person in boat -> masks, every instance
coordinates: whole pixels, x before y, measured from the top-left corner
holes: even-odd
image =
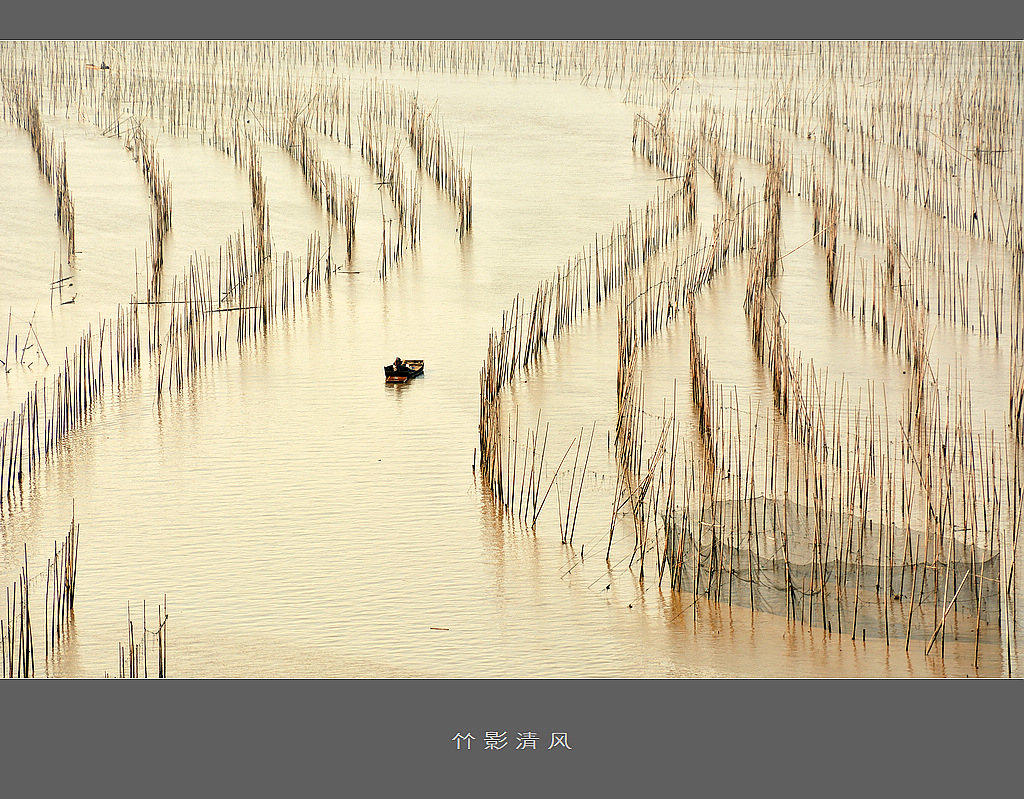
[[[396,371],[402,371],[404,367],[403,361],[400,357],[396,357],[394,363],[394,367]]]

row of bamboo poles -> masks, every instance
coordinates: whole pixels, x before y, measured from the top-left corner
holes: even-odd
[[[808,167],[801,176],[802,193],[811,196],[815,211],[815,231],[834,238],[827,243],[829,288],[832,300],[850,312],[859,305],[862,318],[869,297],[868,284],[875,272],[863,258],[851,265],[852,258],[844,249],[836,252],[835,233],[842,223],[859,234],[869,235],[891,249],[895,242],[904,258],[907,274],[917,288],[919,305],[937,317],[987,338],[999,338],[1005,327],[1004,318],[1012,312],[1013,300],[1008,295],[1007,275],[1010,256],[1004,246],[981,242],[982,254],[976,261],[970,253],[965,259],[960,253],[968,249],[969,237],[947,226],[940,215],[916,211],[903,200],[877,198],[863,210],[858,203],[860,188],[855,191],[853,205],[837,201],[847,190],[834,172],[822,180]],[[863,218],[866,212],[876,214],[870,225]],[[1020,225],[1011,220],[1010,235]],[[873,297],[873,307],[882,299]],[[870,288],[876,294],[877,285]]]
[[[885,214],[884,221],[879,227],[884,233],[886,255],[884,262],[872,258],[872,323],[883,339],[892,338],[909,359],[923,351],[921,320],[926,312],[945,318],[955,317],[961,324],[984,335],[999,337],[1006,308],[1003,299],[1006,276],[1006,255],[1000,263],[992,258],[990,249],[986,251],[987,260],[976,283],[978,313],[970,314],[966,300],[969,268],[961,272],[957,266],[958,250],[963,247],[954,226],[940,224],[936,213],[915,214],[914,220],[924,219],[928,225],[923,234],[919,226],[914,239],[900,232],[908,217],[908,203],[898,201],[912,196],[905,191],[897,194],[893,212]],[[819,183],[814,186],[815,234],[821,236],[832,299],[838,298],[849,309],[852,305],[849,279],[836,285],[836,230],[839,205],[835,198],[843,192],[843,186],[836,186],[834,162],[831,189],[826,197]],[[1009,221],[1002,233],[1009,240],[1020,239],[1015,198],[1011,197]],[[964,222],[966,216],[946,208],[945,217]],[[946,235],[945,249],[936,241],[935,230]],[[866,292],[862,291],[860,299],[861,317],[865,316]],[[1013,377],[1015,361],[1011,353],[1011,387],[1019,384]],[[890,311],[885,304],[890,297],[896,307]],[[914,373],[922,377],[928,370],[922,367]],[[1010,300],[1011,313],[1020,304]],[[933,262],[936,268],[925,270],[924,266]],[[848,263],[840,253],[839,264]],[[944,279],[945,274],[952,274],[952,279]],[[878,228],[871,232],[878,237]]]
[[[543,498],[539,492],[545,447],[537,458],[538,429],[527,431],[519,472],[520,442],[517,418],[514,432],[510,415],[507,435],[502,443],[501,392],[518,373],[529,368],[541,355],[549,334],[556,336],[580,314],[590,309],[625,284],[631,285],[631,300],[620,306],[620,339],[631,342],[624,352],[637,348],[672,319],[688,293],[707,283],[724,261],[733,230],[742,229],[735,216],[716,220],[712,240],[706,239],[684,258],[678,247],[679,232],[691,223],[696,211],[696,148],[690,148],[674,160],[662,161],[678,173],[675,186],[660,193],[636,221],[631,210],[624,228],[617,225],[610,238],[596,243],[537,289],[532,305],[517,297],[510,311],[503,315],[501,331],[491,334],[487,359],[481,373],[481,408],[480,445],[482,472],[499,504],[533,526],[550,488],[558,485],[554,477]],[[632,449],[623,440],[630,430],[633,443],[641,441],[637,426],[642,421],[631,380],[624,377],[632,362],[627,353],[620,358],[620,414],[616,437],[618,453]],[[658,148],[674,153],[683,153],[664,131],[642,139],[634,135],[634,147],[655,164],[659,161]],[[572,441],[577,449],[569,490],[571,518],[575,519],[580,496],[575,477],[583,433]],[[643,266],[674,247],[656,280]],[[574,528],[568,524],[568,515],[562,531],[571,542]],[[647,130],[653,126],[639,118],[633,130]],[[625,327],[631,332],[622,338]]]
[[[47,657],[56,651],[65,638],[73,617],[78,560],[79,530],[72,513],[72,521],[63,542],[55,542],[53,560],[48,559],[45,575],[29,575],[27,543],[24,548],[24,561],[17,580],[6,592],[6,614],[0,622],[0,676],[10,678],[35,676],[35,650],[30,599],[34,586],[45,579],[44,601],[44,650]]]
[[[344,228],[347,254],[351,257],[355,236],[355,224],[358,205],[359,187],[358,182],[354,183],[350,177],[340,174],[322,158],[314,136],[309,132],[304,118],[296,114],[286,119],[283,135],[283,146],[301,167],[304,179],[310,187],[312,195],[323,207],[327,214]]]
[[[675,321],[679,314],[687,311],[691,320],[691,379],[695,404],[704,411],[697,416],[697,429],[709,458],[714,459],[714,442],[710,434],[712,405],[699,399],[709,386],[702,378],[707,366],[697,341],[693,297],[707,286],[734,252],[742,252],[754,242],[746,216],[750,203],[731,206],[726,202],[723,216],[715,218],[711,238],[697,234],[689,245],[676,241],[672,250],[659,253],[662,262],[652,259],[628,277],[621,290],[618,319],[617,400],[615,441],[616,484],[605,558],[610,562],[616,523],[621,512],[628,507],[633,524],[633,541],[627,568],[636,568],[640,586],[644,583],[647,552],[660,549],[658,517],[660,504],[675,508],[676,464],[680,441],[675,398],[673,393],[671,415],[666,417],[654,445],[645,456],[645,421],[643,377],[638,364],[645,346],[654,336]],[[692,137],[687,144],[668,126],[669,106],[663,105],[654,124],[639,115],[634,119],[633,150],[679,181],[685,197],[685,219],[694,220],[696,207],[696,168],[701,149]],[[733,175],[719,174],[718,182],[727,197],[734,198]],[[662,512],[667,529],[675,524],[671,515]]]
[[[378,181],[378,188],[385,188],[396,213],[396,219],[389,219],[385,213],[382,191],[381,196],[382,241],[380,275],[384,280],[391,268],[401,261],[406,253],[417,248],[419,242],[422,202],[422,190],[416,173],[405,169],[402,158],[402,143],[392,129],[398,121],[396,108],[387,102],[383,87],[372,84],[363,94],[360,112],[360,154],[367,162]]]
[[[925,328],[923,322],[926,309],[914,294],[914,281],[905,274],[901,255],[898,228],[890,236],[887,251],[887,269],[884,275],[887,290],[895,299],[906,328],[904,355],[910,363],[914,380],[907,398],[907,428],[918,431],[921,448],[930,435],[934,440],[936,431],[941,429],[939,409],[937,405],[938,385],[928,363]],[[764,278],[767,268],[759,251],[752,260],[751,283],[761,285],[754,308],[749,307],[752,293],[748,286],[748,312],[752,317],[752,333],[757,354],[763,357],[766,341],[771,353],[768,364],[774,376],[775,395],[780,412],[784,414],[788,411],[788,392],[796,389],[792,420],[794,432],[816,430],[820,434],[813,440],[804,435],[803,442],[813,447],[820,446],[824,454],[829,454],[822,433],[829,426],[819,418],[817,424],[812,420],[820,403],[804,400],[801,391],[802,382],[788,355],[788,342],[778,302],[766,289],[768,284]],[[761,312],[769,304],[774,317],[774,324],[761,329],[756,312]],[[948,427],[941,448],[932,447],[924,453],[924,463],[930,463],[933,452],[949,452]],[[959,416],[953,430],[957,432],[970,428],[969,394],[966,398],[966,427]],[[834,251],[834,238],[824,235],[826,270],[832,257],[829,250]],[[770,227],[774,217],[773,207],[770,203],[766,229]],[[961,440],[954,442],[964,449],[966,443]],[[961,395],[958,412],[965,406]]]
[[[125,146],[139,166],[150,192],[153,204],[150,220],[150,245],[151,255],[150,274],[151,278],[147,296],[147,301],[159,301],[164,260],[164,240],[171,227],[172,219],[171,185],[170,178],[156,151],[155,144],[141,122],[137,122],[126,136]]]
[[[465,163],[464,142],[457,148],[437,118],[436,110],[427,111],[414,99],[408,123],[410,143],[415,154],[417,165],[427,172],[455,208],[458,220],[458,232],[461,239],[471,229],[473,208],[472,197],[472,168]]]
[[[145,105],[138,96],[131,99],[129,115],[113,109],[129,101],[127,87],[107,80],[100,95],[93,95],[94,122],[105,131],[125,135],[125,146],[138,163],[152,195],[150,284],[146,302],[150,313],[150,350],[157,362],[157,395],[172,383],[181,388],[188,376],[211,354],[224,352],[231,312],[222,299],[217,308],[204,288],[212,288],[211,267],[203,272],[193,263],[179,285],[176,277],[170,300],[162,297],[163,240],[171,225],[171,185],[151,139],[139,119]],[[113,382],[127,377],[139,367],[138,318],[134,298],[128,330],[121,310],[116,324],[102,320],[98,341],[90,330],[49,387],[46,381],[36,387],[0,431],[0,502],[5,502],[50,451],[54,443],[82,423],[92,402],[103,392],[105,348],[111,356],[109,372]],[[249,166],[253,192],[254,224],[248,243],[241,233],[228,247],[217,279],[236,283],[231,291],[237,324],[234,339],[245,340],[279,309],[286,310],[294,297],[322,284],[332,268],[329,242],[324,256],[318,240],[311,239],[306,268],[287,260],[275,274],[261,267],[269,262],[269,218],[259,165],[249,163],[255,146],[251,126],[242,138],[237,124],[231,125],[236,163]],[[358,189],[345,179],[340,194],[330,180],[324,180],[325,168],[312,135],[307,134],[306,118],[329,132],[328,104],[306,104],[303,119],[292,116],[292,125],[283,127],[276,140],[297,158],[316,198],[323,200],[328,213],[345,221],[347,249],[352,247]],[[52,138],[43,127],[35,94],[36,72],[11,68],[5,58],[5,115],[21,114],[20,120],[31,129],[42,169],[49,178],[66,187],[66,164],[53,171]],[[396,193],[400,215],[411,205],[406,228],[418,237],[418,191],[399,189]],[[351,143],[351,91],[334,94],[334,112],[346,114],[345,137]],[[385,179],[394,178],[398,155],[391,162],[380,165]],[[224,326],[211,325],[210,315],[220,313]],[[246,264],[250,242],[257,270]],[[170,125],[171,133],[183,133],[181,125]],[[402,197],[415,195],[412,202],[402,203]],[[48,139],[50,150],[37,146]],[[165,305],[170,306],[170,313],[158,312]],[[161,319],[168,330],[160,332]]]
[[[7,678],[35,676],[35,664],[32,627],[29,600],[29,583],[27,549],[26,544],[24,564],[20,572],[16,583],[7,589],[6,615],[0,626],[0,672]]]
[[[744,429],[739,412],[730,423],[716,422],[714,439],[717,453],[727,453],[719,464],[705,460],[702,479],[696,467],[685,490],[692,501],[665,516],[668,564],[677,588],[693,580],[719,598],[723,576],[727,577],[731,603],[734,577],[749,585],[751,606],[769,605],[785,592],[787,613],[796,614],[797,601],[818,602],[823,628],[835,621],[855,631],[860,592],[870,589],[880,603],[885,637],[889,640],[892,605],[910,597],[912,603],[899,605],[910,623],[914,607],[921,608],[926,585],[906,591],[906,582],[926,573],[932,582],[932,615],[948,612],[948,602],[938,603],[938,584],[947,589],[971,576],[975,603],[985,602],[986,619],[1002,617],[1013,549],[1009,541],[985,541],[982,532],[997,524],[999,485],[1018,476],[1015,472],[987,473],[989,492],[980,506],[987,520],[970,517],[957,546],[951,533],[956,519],[932,517],[925,533],[913,517],[914,474],[892,470],[887,454],[874,463],[870,453],[878,435],[870,429],[866,441],[853,434],[852,467],[842,472],[824,466],[802,447],[780,449],[781,419],[767,417],[763,489],[754,483],[760,412],[750,414],[752,429]],[[697,402],[708,403],[707,391],[695,392]],[[944,524],[948,537],[945,547],[938,532]],[[905,446],[900,463],[914,460]],[[717,409],[728,407],[718,390]],[[721,553],[727,553],[732,563],[726,568]],[[792,575],[803,572],[799,586]],[[737,574],[736,558],[741,558],[741,573]]]
[[[793,97],[780,94],[777,99],[780,101],[773,105],[775,115],[770,120],[776,122],[782,119],[786,120],[788,125],[795,130],[802,132],[801,119],[809,119],[806,115],[801,117],[799,112],[794,108]],[[835,143],[835,121],[838,112],[835,101],[825,105],[826,111],[825,115],[826,129],[833,131],[824,136],[826,147],[830,153],[834,154],[837,149]],[[816,59],[832,68],[835,57],[830,53],[823,55],[820,51],[816,53],[804,54],[797,54],[805,60],[809,58],[812,62]],[[721,53],[707,53],[706,48],[699,54],[704,70],[708,69],[709,58],[713,69],[717,59],[721,58]],[[260,58],[271,66],[276,62],[273,52],[269,50],[263,50]],[[750,63],[757,63],[761,56],[758,52],[751,50],[744,54],[743,58],[748,58]],[[673,57],[682,54],[682,50],[677,51],[674,43],[672,47]],[[753,135],[746,135],[746,140],[752,142],[758,140]],[[218,53],[219,58],[229,57],[225,52]],[[747,124],[745,129],[749,132],[753,128],[752,124]],[[582,45],[581,53],[586,51],[586,45]],[[953,52],[953,57],[960,57],[959,53]],[[301,53],[303,45],[295,49]],[[179,104],[192,107],[192,103]],[[732,138],[737,139],[738,134],[734,133]],[[571,46],[576,47],[581,45],[574,44]],[[685,70],[678,73],[685,74]],[[787,52],[787,57],[792,54]],[[305,55],[300,57],[305,60]],[[443,43],[440,47],[446,47]],[[762,66],[758,66],[759,71]],[[737,130],[739,126],[734,126]]]
[[[40,172],[54,189],[56,197],[56,219],[66,241],[66,260],[71,263],[76,251],[74,201],[68,185],[66,151],[64,142],[57,143],[54,136],[43,122],[39,107],[38,88],[24,72],[16,77],[1,73],[2,77],[3,117],[5,121],[10,120],[28,132]]]
[[[753,243],[748,202],[742,199],[716,222],[711,239],[705,237],[684,257],[677,245],[672,257],[656,278],[650,269],[640,271],[640,267],[669,242],[647,250],[612,279],[595,281],[605,294],[627,282],[632,289],[620,295],[619,419],[616,432],[616,451],[621,459],[619,492],[636,499],[636,487],[644,482],[639,470],[639,448],[642,441],[642,401],[637,401],[638,390],[632,378],[634,362],[631,358],[654,333],[670,322],[686,300],[708,283],[724,263],[730,249],[740,252]],[[539,289],[524,336],[519,328],[525,314],[519,310],[518,296],[510,314],[503,316],[502,336],[493,337],[481,379],[481,460],[485,476],[491,476],[491,488],[498,501],[525,518],[524,496],[535,504],[530,523],[535,523],[538,477],[534,457],[539,430],[527,433],[520,487],[524,488],[525,464],[529,459],[531,469],[525,492],[515,489],[518,429],[513,435],[510,416],[506,446],[496,443],[504,424],[500,419],[500,391],[519,369],[527,367],[541,352],[546,326],[537,323],[538,310],[543,313],[549,283]],[[634,123],[633,150],[680,181],[672,197],[678,197],[676,225],[672,230],[671,239],[693,218],[696,207],[696,166],[699,149],[694,142],[684,148],[667,125],[667,108],[663,107],[655,124],[638,115]],[[729,197],[743,197],[743,190],[735,188],[734,173],[718,176]],[[642,503],[631,502],[640,524]],[[551,286],[572,273],[571,269],[559,275]],[[598,242],[594,252],[604,249]]]
[[[1024,234],[1019,226],[1015,233],[1015,239],[1012,244],[1013,251],[1012,304],[1013,312],[1011,318],[1012,329],[1010,363],[1010,390],[1009,409],[1010,425],[1020,443],[1024,446]]]
[[[405,132],[418,167],[426,172],[457,212],[459,238],[463,237],[472,228],[472,170],[466,163],[464,142],[457,145],[444,127],[436,107],[428,108],[421,102],[418,94],[383,81],[371,80],[364,91],[364,109],[370,109],[374,117]]]
[[[24,401],[0,426],[0,508],[6,503],[41,464],[47,460],[63,440],[87,421],[95,404],[104,394],[105,389],[117,390],[136,375],[142,362],[138,303],[133,299],[127,307],[119,307],[115,317],[100,320],[97,332],[90,325],[75,347],[65,351],[64,361],[57,366],[51,377],[36,382]]]
[[[715,75],[736,75],[769,81],[794,75],[811,82],[823,77],[856,78],[871,86],[880,73],[894,80],[902,74],[905,83],[914,88],[924,83],[920,76],[907,74],[906,67],[924,55],[944,87],[960,84],[965,108],[971,93],[962,91],[972,76],[967,67],[979,46],[955,42],[785,42],[661,41],[347,41],[297,42],[109,42],[102,45],[106,60],[115,66],[151,63],[157,54],[175,62],[182,77],[198,83],[214,70],[237,74],[250,70],[271,74],[277,71],[306,69],[315,75],[354,71],[373,72],[398,68],[418,72],[527,75],[580,81],[586,85],[627,90],[638,96],[659,95],[688,78]],[[82,63],[98,56],[94,43],[51,43],[41,52],[55,60],[54,75],[61,73],[60,56],[78,55]],[[1009,42],[987,42],[986,55],[995,62],[1006,59]],[[807,100],[780,110],[779,115],[799,120],[811,102]]]
[[[78,560],[80,525],[76,525],[73,511],[72,519],[64,541],[59,545],[54,542],[54,557],[47,565],[47,583],[45,595],[47,640],[45,648],[47,654],[57,646],[63,633],[67,631],[74,605]]]
[[[635,533],[627,567],[638,566],[638,579],[643,586],[647,553],[661,550],[659,516],[665,537],[665,554],[671,541],[679,541],[680,521],[676,506],[677,458],[681,442],[674,392],[671,415],[666,416],[651,452],[644,458],[644,416],[643,379],[637,366],[642,350],[652,338],[685,310],[690,319],[691,385],[696,414],[696,428],[702,447],[705,471],[710,477],[718,458],[713,428],[716,409],[711,397],[706,358],[697,332],[693,298],[709,284],[728,259],[764,242],[752,223],[756,217],[749,210],[755,205],[714,136],[681,133],[670,128],[670,104],[665,102],[653,124],[639,114],[634,119],[633,150],[691,189],[690,216],[696,207],[695,171],[698,164],[707,172],[723,200],[723,217],[715,217],[712,238],[696,236],[692,248],[684,254],[677,246],[672,258],[658,267],[653,262],[627,282],[619,301],[616,448],[617,478],[606,558],[610,560],[615,527],[619,513],[628,506]],[[662,556],[658,564],[659,579],[664,573],[668,557]]]
[[[633,430],[630,440],[616,451],[626,453],[627,462],[639,464],[640,458],[636,448],[642,445],[642,402],[628,400],[639,396],[631,387],[634,381],[625,378],[626,371],[635,369],[635,362],[629,354],[638,354],[647,341],[672,323],[686,308],[693,296],[709,283],[727,261],[721,242],[729,237],[718,224],[710,237],[696,232],[693,243],[685,244],[676,239],[670,246],[651,254],[656,258],[646,270],[634,272],[626,281],[629,287],[620,294],[620,346],[619,373],[620,419],[629,423],[616,428]],[[534,526],[551,490],[558,485],[554,476],[549,482],[544,473],[549,428],[538,418],[536,428],[521,429],[518,417],[510,415],[503,421],[499,468],[507,484],[496,495],[505,498],[504,508],[525,523]],[[581,439],[576,437],[562,456],[554,471],[557,478],[573,447],[579,447]],[[515,340],[510,333],[505,340]],[[576,482],[570,475],[570,485]]]
[[[157,397],[172,388],[180,392],[205,365],[226,356],[230,344],[240,347],[271,328],[278,320],[292,315],[321,289],[330,285],[332,275],[340,268],[333,256],[331,239],[323,244],[318,232],[310,236],[304,258],[294,258],[290,252],[279,254],[272,251],[265,183],[258,156],[253,151],[248,158],[253,213],[250,225],[234,235],[221,250],[215,268],[209,256],[193,259],[179,289],[177,280],[172,287],[166,325],[160,325],[161,313],[154,313],[150,326],[149,348],[156,365]]]
[[[911,473],[898,473],[881,452],[885,439],[881,422],[857,411],[846,416],[847,474],[823,466],[821,457],[792,443],[779,416],[749,412],[749,428],[743,424],[738,399],[727,404],[720,387],[712,387],[691,309],[691,347],[694,399],[702,429],[703,453],[677,463],[678,439],[675,412],[667,419],[652,454],[623,502],[621,489],[616,492],[615,511],[630,504],[637,533],[631,557],[643,573],[645,552],[657,553],[660,577],[669,572],[674,588],[733,602],[748,597],[752,607],[769,610],[777,598],[785,597],[785,611],[795,619],[855,635],[876,623],[872,636],[927,640],[927,647],[945,640],[945,624],[966,615],[974,617],[976,646],[980,644],[980,631],[1005,616],[1002,600],[1009,570],[1002,554],[1014,551],[977,535],[961,537],[959,549],[911,528]],[[981,506],[987,528],[998,511],[1000,485],[1019,479],[1019,464],[1005,462],[990,471],[982,465],[986,494]],[[632,468],[619,473],[636,473],[637,424],[619,426],[632,433],[621,437],[623,454],[633,448]],[[535,495],[540,479],[533,462],[524,458],[521,473],[530,475],[525,493]],[[659,527],[664,534],[664,544],[658,545]],[[913,460],[904,448],[903,463]],[[962,592],[970,578],[970,596]],[[851,419],[865,420],[852,429]],[[896,496],[903,498],[897,514]]]
[[[517,295],[511,308],[503,313],[501,328],[489,335],[487,355],[480,374],[480,460],[482,476],[499,503],[506,506],[517,494],[513,481],[516,473],[503,468],[501,392],[513,378],[530,367],[541,355],[548,341],[557,337],[581,315],[600,303],[653,254],[671,243],[687,220],[682,213],[684,192],[678,188],[664,190],[639,213],[630,211],[625,222],[617,224],[609,235],[597,241],[538,287],[531,301]]]
[[[312,130],[340,137],[343,128],[345,141],[351,147],[352,132],[351,85],[316,86],[301,94],[276,85],[273,89],[274,97],[264,105],[255,99],[264,96],[258,76],[250,75],[257,88],[242,79],[225,86],[207,76],[177,90],[186,94],[193,90],[203,93],[199,97],[168,94],[168,85],[175,85],[173,65],[170,78],[124,84],[111,75],[85,76],[81,82],[75,81],[75,100],[65,99],[68,111],[73,103],[81,114],[90,112],[92,124],[109,135],[127,134],[126,146],[137,156],[139,149],[134,139],[141,127],[140,118],[151,112],[170,134],[186,136],[197,129],[201,137],[231,156],[243,169],[251,139],[262,139],[282,146],[298,161],[313,194],[328,214],[345,228],[347,248],[352,251],[359,186],[329,167],[320,155]],[[397,225],[385,219],[382,240],[382,275],[407,251],[415,247],[419,237],[420,191],[415,175],[404,173],[397,149],[372,125],[363,132],[361,151],[396,205]],[[153,274],[159,282],[162,261],[162,240],[168,224],[161,224],[159,210],[152,228]],[[175,117],[175,111],[185,106],[189,111],[186,119]],[[471,203],[462,203],[468,224]],[[464,195],[469,176],[460,175]],[[364,97],[364,113],[373,114],[365,109],[373,97]],[[218,95],[224,90],[231,100]]]

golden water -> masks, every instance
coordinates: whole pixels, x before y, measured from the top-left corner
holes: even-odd
[[[562,452],[581,429],[596,431],[572,547],[560,543],[558,497],[553,493],[535,531],[503,518],[482,489],[475,469],[480,371],[489,334],[517,293],[530,294],[561,265],[654,195],[664,174],[630,152],[634,107],[616,92],[530,77],[411,75],[397,70],[385,76],[436,101],[447,129],[463,136],[472,155],[474,226],[459,242],[455,214],[423,175],[423,243],[382,281],[378,278],[379,190],[357,150],[325,141],[322,156],[361,182],[357,243],[350,274],[340,274],[294,317],[273,327],[260,343],[205,367],[181,395],[157,400],[151,373],[102,403],[61,454],[36,474],[0,518],[0,576],[11,585],[27,548],[30,573],[39,575],[74,513],[81,530],[76,607],[70,633],[50,659],[37,639],[36,675],[98,677],[118,671],[118,642],[127,642],[127,618],[167,600],[171,676],[566,676],[1002,676],[1018,654],[987,636],[975,669],[974,629],[949,632],[943,653],[869,635],[862,641],[774,616],[673,593],[649,565],[644,583],[628,564],[632,532],[620,523],[611,559],[605,559],[616,466],[607,443],[615,424],[616,318],[614,306],[597,308],[548,349],[539,367],[513,389],[525,429],[541,410],[553,433],[549,453]],[[9,124],[0,127],[0,312],[11,311],[11,335],[24,335],[32,322],[51,364],[80,333],[144,285],[150,199],[137,167],[119,140],[64,114],[44,119],[66,142],[80,248],[68,305],[52,302],[49,287],[63,245],[53,218],[53,193],[36,169],[27,134]],[[166,252],[165,286],[198,251],[212,257],[248,216],[248,179],[227,157],[200,141],[159,132],[156,145],[173,185],[173,225]],[[794,348],[856,381],[881,380],[895,398],[904,387],[902,369],[879,345],[829,309],[817,255],[807,247],[787,261],[783,285]],[[713,284],[697,304],[716,379],[755,401],[771,402],[752,359],[742,308],[745,274],[737,265]],[[304,255],[307,236],[328,227],[290,157],[263,145],[274,248]],[[649,343],[643,364],[648,411],[660,415],[678,380],[680,407],[688,401],[687,329],[680,322]],[[1006,380],[1000,356],[963,350],[972,365],[976,409],[1002,413]],[[2,408],[10,414],[47,367],[36,362],[14,368],[0,385]],[[381,368],[396,356],[425,358],[426,375],[404,386],[385,386]],[[795,203],[785,212],[785,244],[795,246],[810,235],[810,209]],[[710,182],[702,180],[700,202],[712,206]],[[42,630],[42,606],[32,617]]]

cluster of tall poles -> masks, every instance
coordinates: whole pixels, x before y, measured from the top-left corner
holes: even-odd
[[[54,544],[54,555],[52,562],[48,559],[45,596],[47,641],[45,647],[47,654],[56,647],[69,624],[74,605],[78,558],[80,526],[76,524],[73,512],[68,532],[63,542]]]
[[[155,653],[156,678],[164,678],[168,677],[167,664],[167,630],[168,620],[166,595],[162,604],[157,604],[155,629],[149,629],[145,600],[142,604],[142,615],[140,629],[136,630],[136,621],[132,616],[131,602],[127,602],[127,642],[118,642],[118,677],[123,678],[149,678],[150,650],[150,638],[154,639]]]
[[[6,589],[6,614],[0,621],[0,676],[10,678],[35,676],[35,650],[30,599],[39,583],[45,581],[44,598],[44,652],[46,656],[56,652],[68,632],[73,615],[77,574],[79,529],[72,514],[72,521],[63,542],[54,542],[54,555],[52,560],[48,559],[45,574],[29,575],[27,543],[24,547],[24,560],[17,581]]]
[[[7,678],[35,676],[35,664],[32,627],[29,600],[29,582],[27,548],[26,543],[24,564],[14,585],[7,588],[6,616],[0,625],[0,673]]]
[[[1019,443],[1024,447],[1024,237],[1019,226],[1015,232],[1013,244],[1013,267],[1012,290],[1014,300],[1011,320],[1012,328],[1010,361],[1011,366],[1009,410],[1010,424]]]

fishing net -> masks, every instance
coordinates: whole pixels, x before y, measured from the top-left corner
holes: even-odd
[[[675,590],[790,618],[825,629],[868,637],[932,640],[937,628],[946,636],[997,638],[1002,615],[1008,612],[1006,586],[1009,563],[1003,563],[994,541],[973,541],[965,534],[939,536],[908,528],[899,530],[850,514],[816,514],[813,509],[761,497],[752,500],[715,502],[698,512],[684,511],[662,521],[664,538],[663,572]]]

